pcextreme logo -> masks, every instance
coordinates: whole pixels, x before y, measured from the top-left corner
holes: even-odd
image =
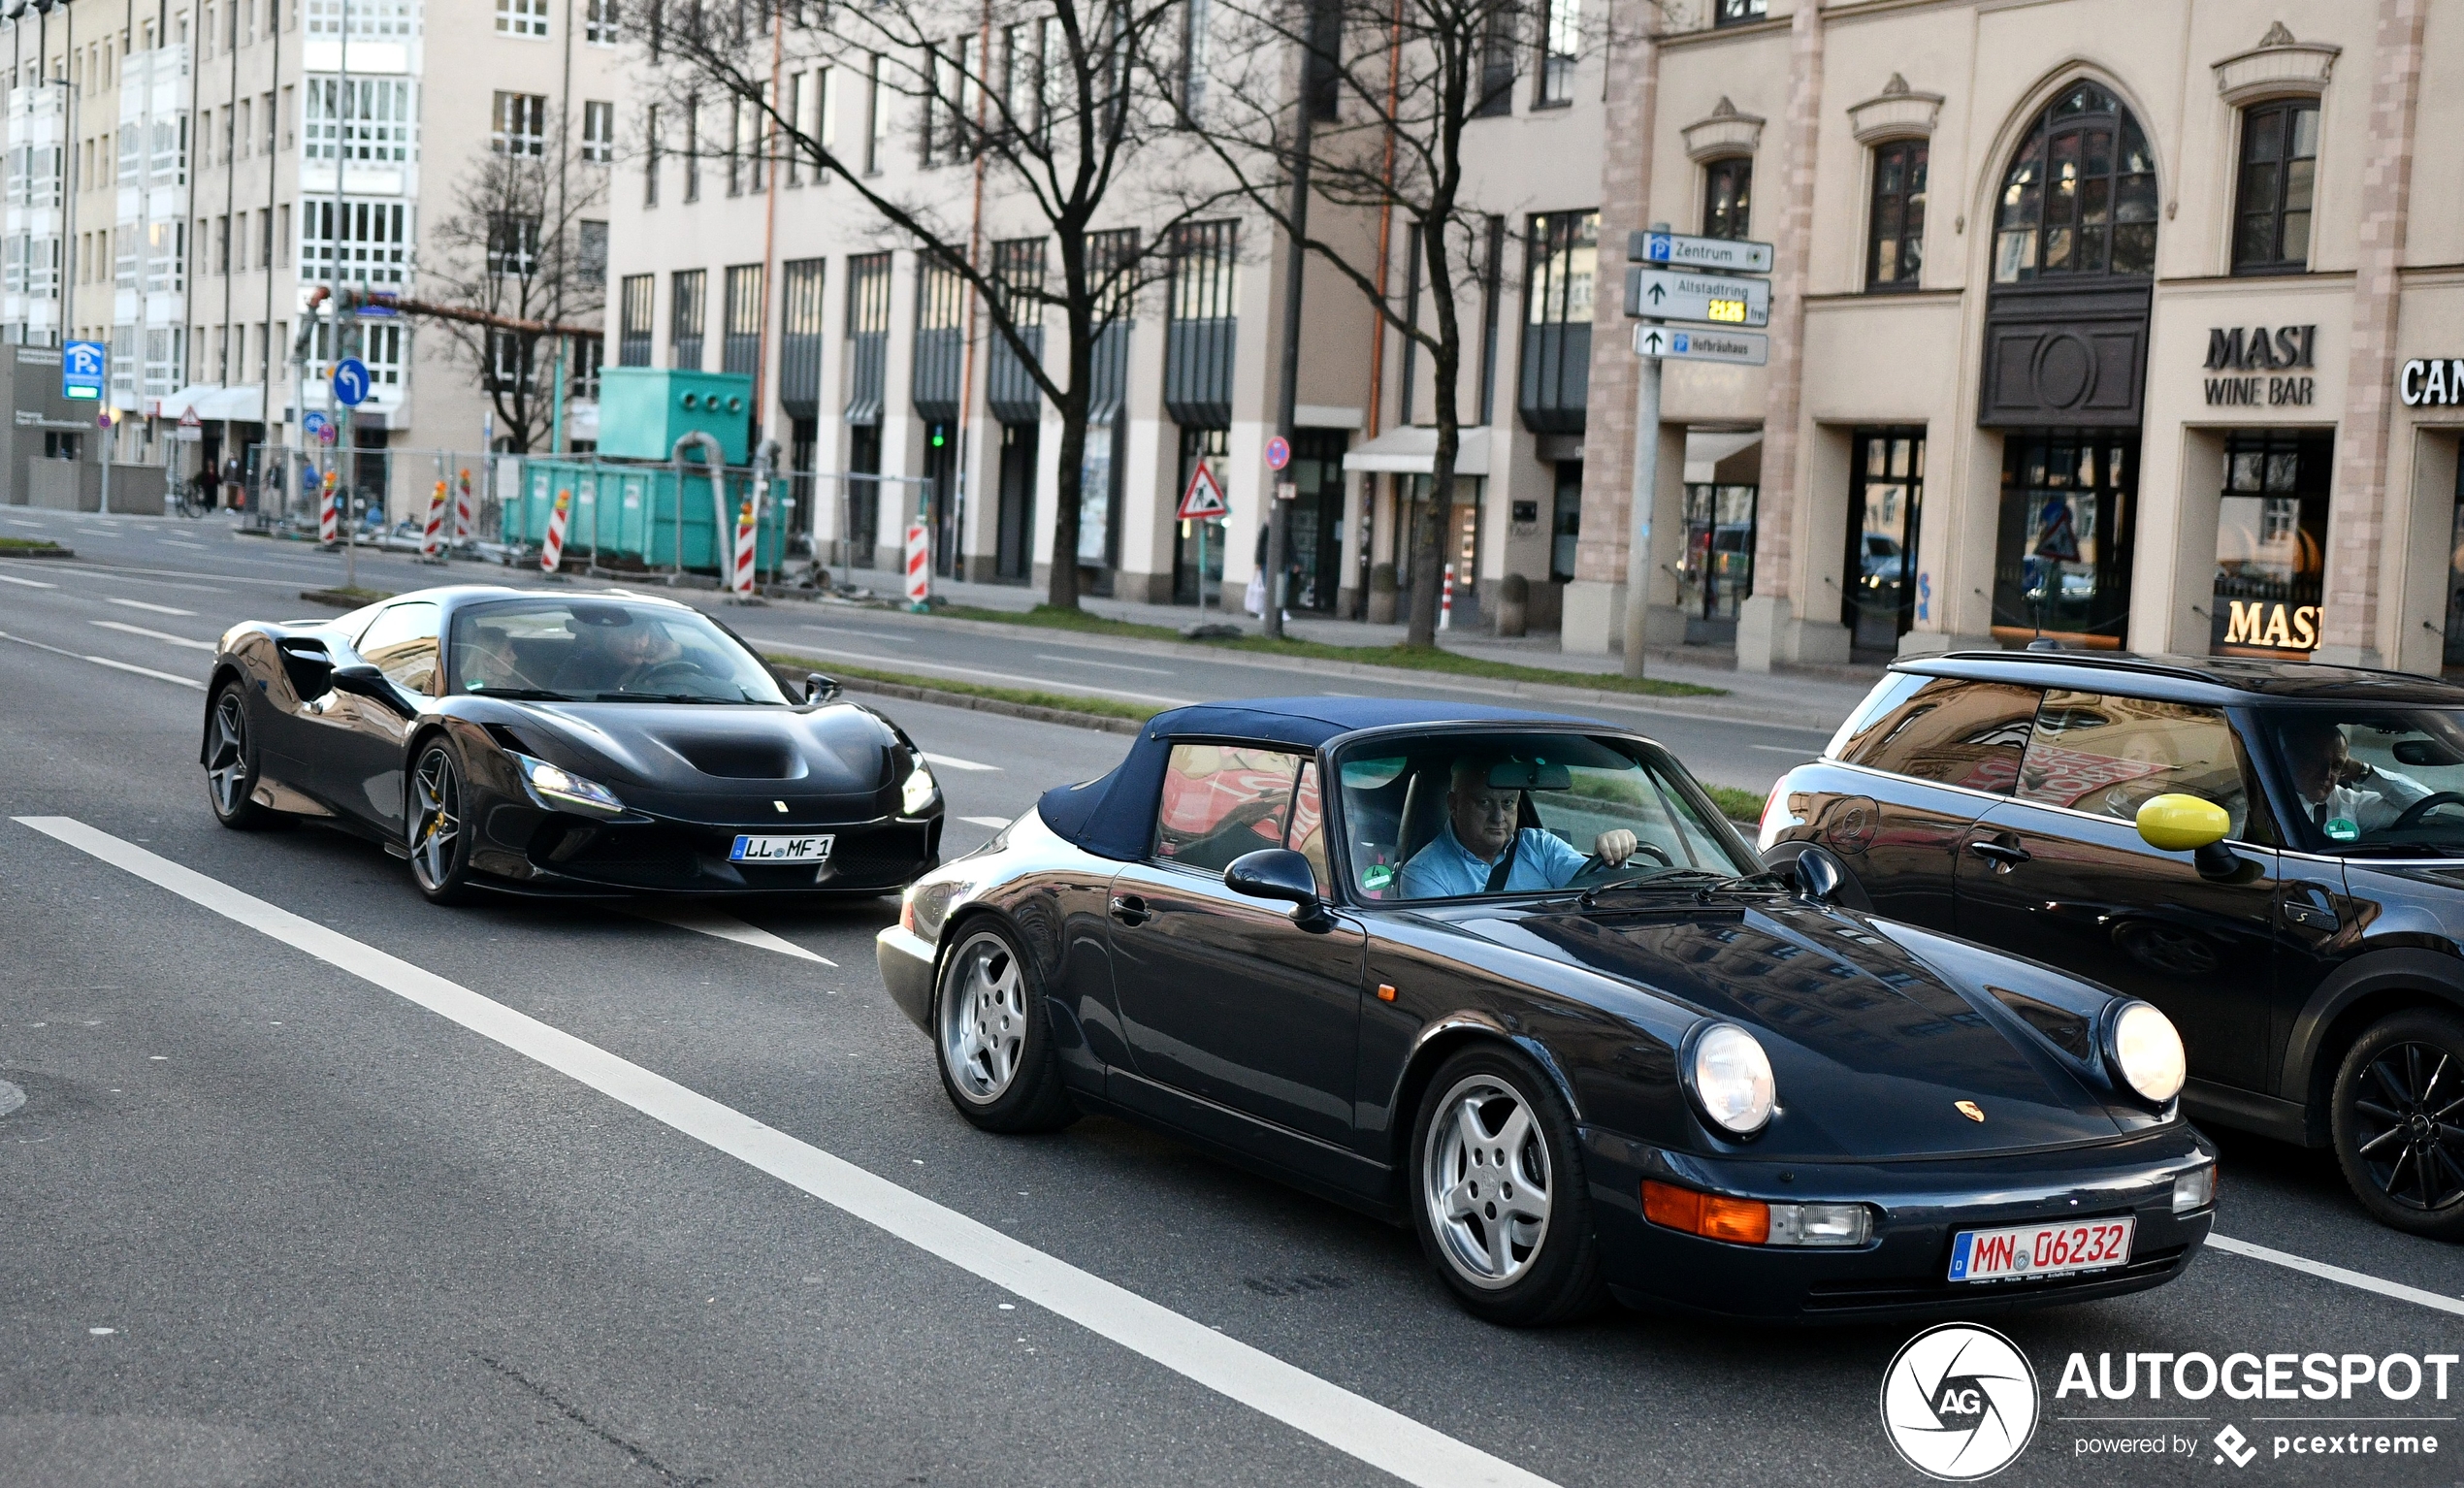
[[[2025,1355],[2005,1335],[1975,1325],[1952,1322],[1927,1330],[1904,1344],[1887,1369],[1879,1405],[1886,1434],[1900,1456],[1921,1472],[1944,1481],[1971,1481],[1991,1476],[2014,1461],[2031,1440],[2039,1416],[2039,1392],[2034,1371]]]

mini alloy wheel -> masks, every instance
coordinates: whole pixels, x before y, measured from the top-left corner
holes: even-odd
[[[956,948],[943,959],[933,1013],[934,1040],[943,1083],[954,1104],[971,1122],[988,1130],[1008,1133],[1053,1130],[1073,1122],[1079,1114],[1063,1089],[1050,1023],[1034,971],[1006,929],[981,920],[962,929]]]
[[[227,827],[245,830],[269,825],[276,815],[253,799],[259,771],[253,737],[248,726],[244,693],[240,683],[228,683],[217,695],[209,725],[206,748],[206,772],[211,807],[218,821]]]
[[[451,750],[439,741],[421,753],[410,783],[410,809],[406,816],[407,844],[415,881],[425,896],[438,904],[460,903],[470,895],[468,865],[470,847],[463,812],[464,794],[460,770]]]
[[[2350,1184],[2374,1216],[2394,1227],[2438,1238],[2464,1239],[2464,1020],[2444,1012],[2420,1009],[2387,1018],[2365,1033],[2344,1059],[2335,1087],[2331,1120],[2337,1156]]]
[[[1413,1125],[1411,1167],[1413,1223],[1434,1265],[1467,1310],[1493,1322],[1519,1327],[1562,1322],[1595,1310],[1606,1293],[1572,1115],[1546,1077],[1519,1053],[1503,1046],[1477,1045],[1454,1053],[1433,1075]]]

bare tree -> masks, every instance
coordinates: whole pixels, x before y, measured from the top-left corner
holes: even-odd
[[[493,404],[497,424],[514,453],[525,453],[547,440],[553,423],[558,340],[546,327],[594,320],[603,309],[606,251],[603,223],[584,219],[602,200],[601,170],[587,168],[561,171],[553,154],[520,152],[519,143],[477,155],[458,184],[452,212],[425,236],[434,248],[419,266],[424,299],[441,307],[522,324],[519,328],[439,317],[432,321],[450,340],[456,360],[470,364]],[[567,352],[567,376],[577,373],[577,348]]]
[[[902,242],[967,288],[971,305],[1060,415],[1056,505],[1048,603],[1079,608],[1078,552],[1086,452],[1098,339],[1132,314],[1140,290],[1168,273],[1180,225],[1208,210],[1206,195],[1156,189],[1139,176],[1147,146],[1174,126],[1173,103],[1151,87],[1139,60],[1180,30],[1184,0],[878,0],[866,5],[815,5],[794,0],[698,0],[651,14],[649,44],[666,119],[750,117],[760,124],[747,160],[733,136],[714,149],[697,126],[689,142],[668,128],[647,144],[657,153],[718,157],[760,171],[827,172],[871,209],[888,241]],[[820,64],[867,93],[866,123],[851,147],[834,145],[784,81]],[[985,251],[986,220],[1032,221],[1056,251],[1049,269],[1039,254],[995,265]],[[1054,312],[1064,324],[1060,355],[1046,357],[1041,333]],[[922,172],[882,174],[896,149]],[[956,171],[970,175],[969,189],[956,189]]]
[[[1216,53],[1200,108],[1187,111],[1188,137],[1233,183],[1248,205],[1361,292],[1384,323],[1426,355],[1432,378],[1436,436],[1431,476],[1432,513],[1410,534],[1408,645],[1435,645],[1443,553],[1443,512],[1460,454],[1464,292],[1481,283],[1504,241],[1468,194],[1467,134],[1483,115],[1508,112],[1520,60],[1539,40],[1539,63],[1554,85],[1605,28],[1583,25],[1577,0],[1554,0],[1537,16],[1529,0],[1201,0],[1217,12]],[[1430,319],[1383,283],[1387,235],[1358,231],[1364,213],[1400,219],[1407,254],[1416,256]],[[1295,178],[1324,210],[1307,223],[1295,215]],[[1183,64],[1168,49],[1148,58],[1160,75]]]

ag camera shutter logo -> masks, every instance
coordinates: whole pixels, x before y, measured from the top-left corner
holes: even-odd
[[[1905,1462],[1932,1478],[1948,1481],[1970,1481],[1989,1477],[2013,1462],[2029,1443],[2039,1419],[2039,1389],[2032,1366],[2010,1339],[1989,1328],[1952,1322],[1927,1330],[1903,1344],[1886,1372],[1879,1404],[1886,1435]]]

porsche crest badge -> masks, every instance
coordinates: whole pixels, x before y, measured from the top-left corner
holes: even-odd
[[[1981,1123],[1986,1120],[1985,1114],[1978,1104],[1970,1100],[1962,1100],[1955,1101],[1955,1109],[1973,1121]]]

